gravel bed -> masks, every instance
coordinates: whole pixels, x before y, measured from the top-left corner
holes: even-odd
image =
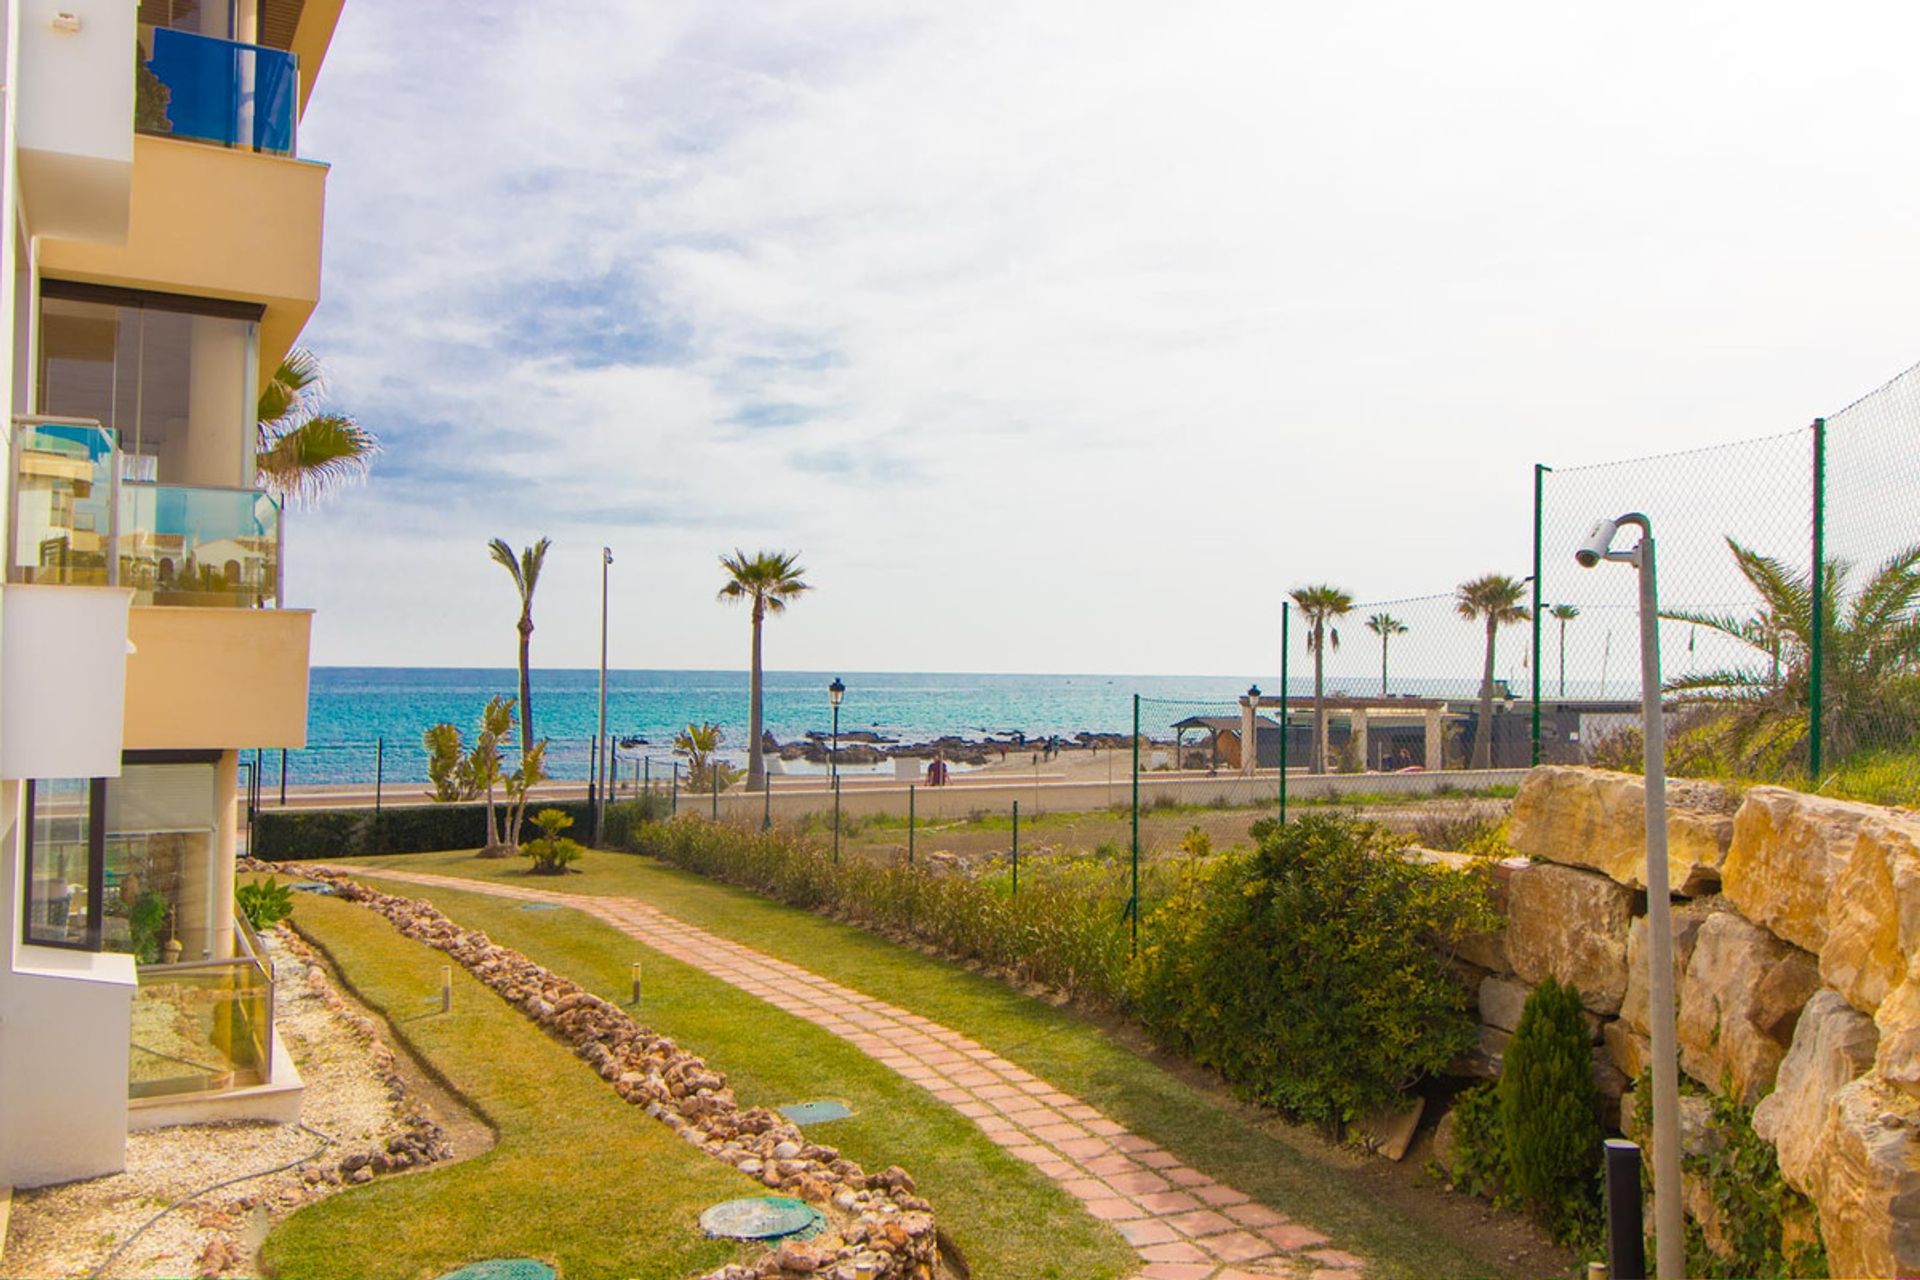
[[[303,1076],[301,1125],[225,1124],[183,1126],[129,1135],[126,1169],[120,1174],[16,1193],[0,1274],[20,1278],[93,1276],[113,1250],[159,1211],[186,1196],[196,1198],[163,1216],[99,1275],[124,1278],[255,1275],[253,1255],[271,1224],[304,1204],[373,1175],[369,1167],[343,1177],[339,1164],[359,1154],[358,1164],[419,1129],[374,1023],[344,1002],[304,944],[276,929],[262,938],[276,969],[276,1026]],[[289,1164],[289,1169],[202,1194],[208,1185]]]

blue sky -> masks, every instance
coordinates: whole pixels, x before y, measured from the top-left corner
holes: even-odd
[[[1530,462],[1581,462],[1784,431],[1848,402],[1920,356],[1909,67],[1920,16],[1906,6],[1417,4],[696,3],[608,0],[573,6],[349,0],[302,131],[302,154],[330,163],[324,301],[305,339],[328,362],[334,393],[387,443],[375,477],[289,525],[290,601],[318,608],[316,663],[511,665],[514,596],[485,539],[555,539],[537,610],[536,661],[563,667],[598,660],[598,547],[614,546],[614,665],[712,667],[745,660],[745,616],[715,603],[717,554],[734,546],[799,549],[818,590],[773,626],[769,664],[802,669],[1229,672],[1270,669],[1280,594],[1302,581],[1332,580],[1366,600],[1428,594],[1485,571],[1526,572]]]

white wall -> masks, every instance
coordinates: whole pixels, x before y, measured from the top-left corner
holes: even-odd
[[[128,229],[133,161],[134,78],[137,0],[12,0],[18,12],[17,69],[12,85],[22,185],[32,234],[110,243],[124,240]],[[71,13],[80,21],[78,31],[57,31],[53,21],[61,13]]]
[[[0,779],[119,777],[124,721],[130,588],[12,584],[0,588]]]
[[[11,965],[0,977],[0,1183],[29,1187],[115,1172],[124,1167],[127,1128],[128,1040],[136,976],[133,956],[20,946],[17,928],[12,927]],[[7,847],[15,868],[17,843],[10,836]]]

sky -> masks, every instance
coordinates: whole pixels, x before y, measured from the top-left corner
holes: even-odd
[[[372,477],[289,522],[289,604],[314,607],[316,665],[513,665],[518,598],[485,542],[554,539],[536,599],[535,664],[586,667],[598,662],[600,546],[611,546],[612,666],[729,668],[747,661],[747,614],[715,601],[724,550],[797,550],[815,589],[768,626],[767,665],[790,669],[1232,674],[1275,668],[1279,601],[1290,586],[1331,581],[1364,601],[1430,595],[1480,573],[1529,571],[1532,463],[1585,463],[1789,431],[1847,403],[1920,358],[1920,167],[1911,162],[1911,65],[1920,9],[1901,5],[1418,3],[918,3],[895,0],[596,0],[560,7],[493,0],[348,0],[301,131],[301,155],[329,163],[323,301],[303,339],[326,363],[332,396],[385,443]]]

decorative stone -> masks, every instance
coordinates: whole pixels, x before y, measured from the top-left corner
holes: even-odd
[[[1529,771],[1513,804],[1509,841],[1516,850],[1542,860],[1600,871],[1626,887],[1646,888],[1645,783],[1639,776],[1582,767],[1541,766]],[[1728,789],[1714,783],[1673,780],[1667,789],[1667,830],[1669,875],[1672,891],[1690,896],[1715,891],[1731,841],[1737,800]]]
[[[1877,1073],[1887,1082],[1911,1096],[1920,1097],[1920,954],[1916,954],[1910,964],[1906,981],[1899,986],[1880,1004],[1874,1019],[1879,1035]]]
[[[1352,1126],[1352,1135],[1374,1153],[1396,1162],[1404,1157],[1414,1137],[1426,1105],[1426,1099],[1417,1095],[1402,1101],[1399,1105],[1380,1108],[1358,1119]]]
[[[1881,810],[1858,823],[1833,882],[1827,906],[1828,938],[1820,953],[1821,973],[1827,984],[1842,992],[1856,1008],[1872,1014],[1895,986],[1906,980],[1909,959],[1920,953],[1920,822]]]
[[[1836,1276],[1896,1276],[1920,1274],[1920,1165],[1920,1103],[1869,1075],[1839,1090],[1833,1098],[1821,1138],[1822,1158],[1812,1167],[1810,1195],[1818,1207],[1829,1258],[1829,1274]]]
[[[1679,989],[1678,1037],[1681,1067],[1692,1077],[1717,1092],[1730,1084],[1733,1094],[1749,1106],[1773,1088],[1777,1068],[1789,1047],[1756,1024],[1781,1025],[1786,1019],[1777,1006],[1790,1003],[1796,1011],[1819,987],[1814,961],[1733,912],[1719,912],[1703,922]],[[1763,988],[1773,990],[1773,1003],[1763,1008],[1759,1002]]]
[[[1603,1027],[1604,1045],[1614,1065],[1630,1080],[1636,1079],[1651,1063],[1651,1044],[1649,1035],[1636,1032],[1621,1019],[1608,1022]]]
[[[1828,938],[1830,890],[1842,871],[1860,823],[1881,811],[1872,806],[1818,797],[1777,787],[1755,787],[1748,791],[1736,815],[1733,840],[1722,869],[1725,895],[1748,919],[1808,952],[1822,954]]]
[[[1628,933],[1628,983],[1619,1018],[1643,1038],[1650,1033],[1649,1006],[1650,963],[1647,952],[1648,942],[1647,916],[1634,917]],[[1671,915],[1674,943],[1674,982],[1677,991],[1692,953],[1701,925],[1709,915],[1730,908],[1721,897],[1710,897],[1673,905]]]
[[[1477,1001],[1481,1022],[1507,1032],[1516,1030],[1526,1001],[1533,990],[1529,985],[1498,976],[1485,979],[1479,987]]]
[[[1755,1132],[1776,1147],[1783,1179],[1803,1193],[1812,1193],[1817,1165],[1824,1156],[1821,1141],[1834,1095],[1871,1069],[1879,1035],[1872,1021],[1849,1005],[1838,993],[1828,990],[1815,993],[1802,1010],[1788,1052],[1779,1067],[1775,1090],[1756,1105],[1752,1121]]]
[[[1627,986],[1627,935],[1635,896],[1629,889],[1604,876],[1542,862],[1513,871],[1509,885],[1507,950],[1516,975],[1534,986],[1549,976],[1578,986],[1583,1004],[1593,1012],[1611,1016],[1620,1010]]]

